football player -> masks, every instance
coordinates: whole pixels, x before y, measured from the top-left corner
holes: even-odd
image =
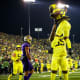
[[[24,73],[24,80],[29,80],[29,79],[31,76],[33,72],[33,67],[31,63],[30,49],[30,45],[32,40],[32,37],[29,35],[28,35],[24,37],[24,43],[22,44],[23,58],[22,60]]]
[[[67,55],[66,44],[69,50],[69,54],[71,55],[72,54],[71,51],[71,43],[69,37],[70,33],[71,25],[68,20],[70,20],[68,16],[66,16],[66,12],[65,8],[63,9],[59,8],[56,4],[52,4],[49,6],[49,10],[51,18],[54,19],[54,23],[50,37],[51,45],[51,46],[53,49],[53,53],[51,67],[52,72],[51,73],[51,80],[55,80],[56,74],[59,67],[60,66],[64,76],[64,80],[68,80],[68,63],[66,57]]]
[[[77,71],[78,67],[78,60],[73,61],[75,62],[75,71]]]
[[[22,54],[21,45],[17,45],[16,48],[16,50],[14,50],[11,56],[11,60],[13,61],[13,69],[11,74],[9,75],[8,80],[11,80],[11,77],[17,75],[15,74],[19,73],[19,80],[22,80],[23,70],[23,65],[21,59]]]
[[[70,69],[72,73],[73,71],[74,73],[73,66],[73,59],[70,57],[67,58],[68,62],[68,69],[70,73]]]

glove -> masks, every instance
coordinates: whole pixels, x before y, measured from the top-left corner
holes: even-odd
[[[71,57],[72,55],[72,49],[70,47],[68,50],[68,53]]]

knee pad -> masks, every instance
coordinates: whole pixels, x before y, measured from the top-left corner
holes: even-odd
[[[61,71],[65,74],[67,74],[69,72],[67,71]]]
[[[51,70],[53,71],[51,72],[56,74],[58,72],[54,70]]]
[[[19,75],[23,75],[23,73],[19,73]]]

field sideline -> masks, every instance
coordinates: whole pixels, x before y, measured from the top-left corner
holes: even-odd
[[[30,79],[31,80],[50,80],[50,72],[45,72],[40,74],[38,73],[34,73]],[[75,72],[70,72],[69,76],[69,80],[80,80],[80,70],[79,70]],[[0,75],[0,80],[7,80],[8,76],[9,75]],[[18,75],[13,77],[12,78],[11,80],[18,80]],[[57,74],[56,80],[59,80],[59,78]]]

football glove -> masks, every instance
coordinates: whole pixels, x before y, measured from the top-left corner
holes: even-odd
[[[70,47],[68,50],[68,53],[71,57],[72,55],[72,49]]]
[[[50,48],[48,51],[49,54],[53,54],[53,48]]]

